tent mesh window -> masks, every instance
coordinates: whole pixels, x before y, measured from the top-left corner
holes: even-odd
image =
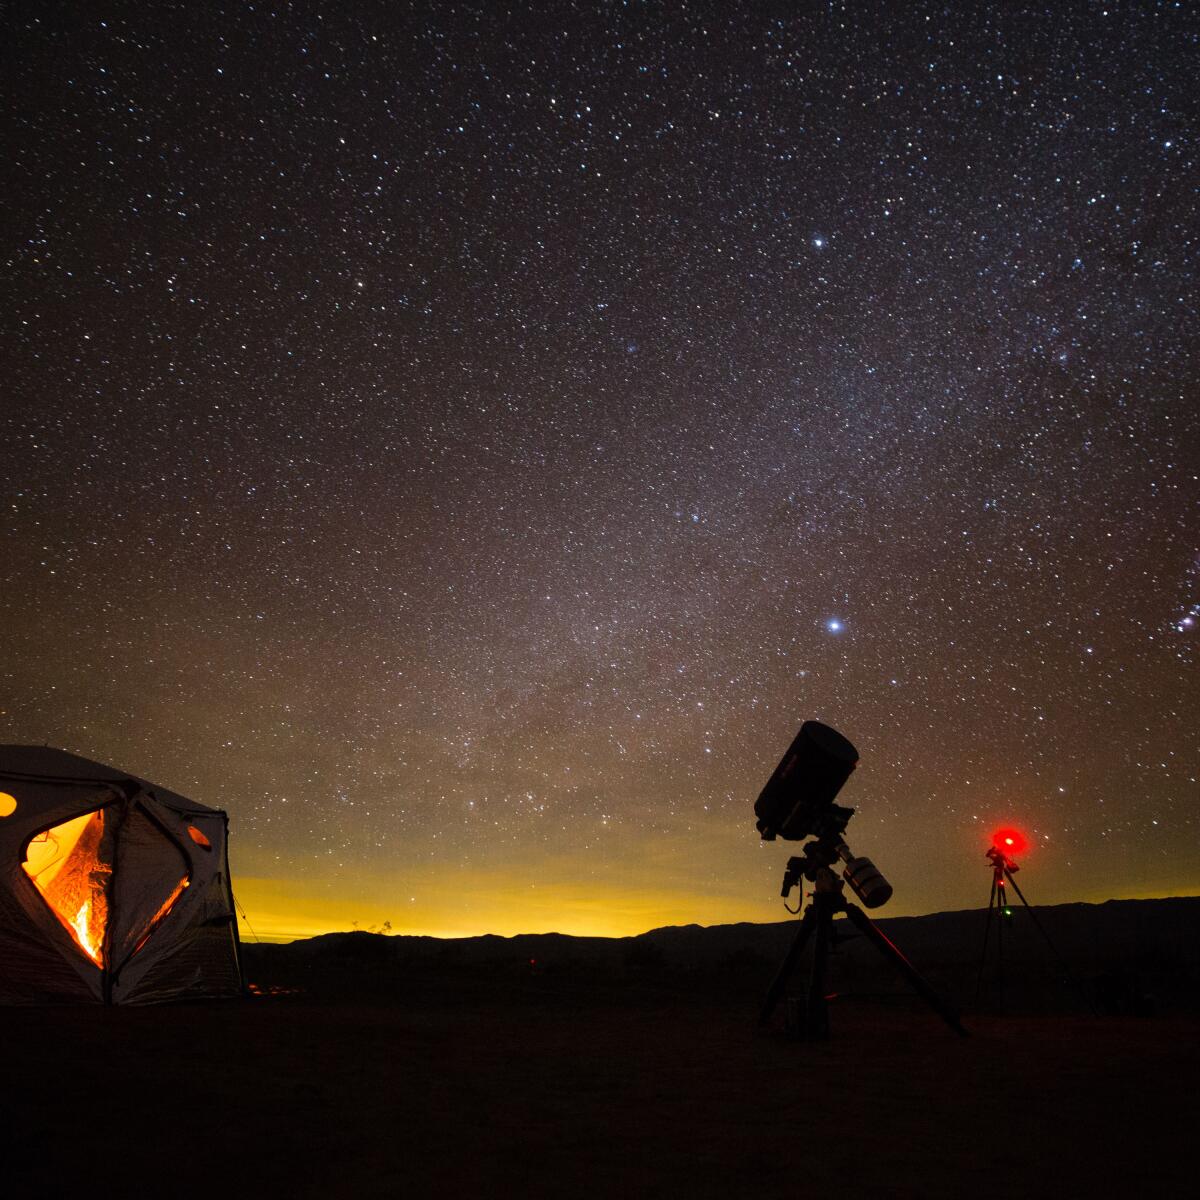
[[[103,966],[103,948],[109,910],[109,889],[112,877],[113,841],[104,810],[100,809],[69,820],[35,835],[29,843],[24,868],[48,905],[82,951],[98,966]]]

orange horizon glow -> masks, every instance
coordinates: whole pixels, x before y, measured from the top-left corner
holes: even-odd
[[[487,935],[509,937],[524,934],[560,933],[572,936],[631,937],[662,926],[785,919],[787,915],[768,892],[766,906],[758,896],[713,898],[619,885],[589,887],[569,882],[547,883],[534,889],[514,882],[483,883],[477,895],[464,894],[450,881],[422,879],[415,900],[404,894],[392,902],[378,898],[365,888],[362,898],[341,899],[311,890],[306,882],[234,875],[234,894],[249,920],[240,920],[241,937],[252,942],[255,938],[296,939],[355,930],[381,932],[386,920],[390,933],[451,939]]]
[[[231,844],[231,872],[242,940],[291,940],[357,930],[446,939],[547,933],[616,938],[636,936],[656,928],[691,925],[764,924],[793,920],[779,898],[780,879],[791,847],[759,842],[716,825],[694,829],[687,844],[676,838],[645,839],[618,858],[594,854],[581,871],[578,860],[566,853],[528,854],[491,863],[396,860],[375,870],[349,870],[310,863],[267,863],[235,836]],[[853,844],[856,852],[872,857],[895,886],[895,898],[872,916],[883,919],[972,909],[981,905],[978,859],[969,843],[952,838],[920,855],[907,854],[865,821]],[[1036,899],[1040,904],[1099,903],[1115,897],[1119,881],[1108,880],[1103,892],[1083,885],[1068,869],[1055,843],[1038,841]],[[1200,894],[1200,879],[1163,876],[1124,882],[1121,898]],[[720,871],[698,871],[697,862],[720,861]]]
[[[651,924],[618,932],[597,928],[535,927],[531,924],[515,924],[502,928],[448,925],[415,926],[410,928],[393,927],[385,932],[379,928],[380,922],[352,925],[330,921],[303,921],[291,919],[284,913],[251,913],[252,929],[239,917],[239,935],[242,942],[291,942],[332,934],[367,932],[386,936],[431,937],[443,940],[453,940],[487,936],[510,938],[554,933],[572,937],[595,937],[614,938],[635,937],[658,928],[687,925],[712,926],[741,923],[765,924],[788,918],[762,914],[724,919],[660,920]],[[1080,897],[1075,903],[1099,904],[1111,900],[1154,900],[1200,895],[1200,891],[1174,894],[1154,889],[1149,891],[1139,890],[1129,895]],[[878,911],[872,914],[873,921],[894,916],[920,916],[926,913]]]

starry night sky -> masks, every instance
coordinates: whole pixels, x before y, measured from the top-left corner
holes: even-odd
[[[782,919],[777,883],[792,845],[759,843],[751,804],[803,719],[825,719],[857,743],[863,762],[839,799],[858,808],[848,836],[896,885],[888,915],[986,904],[988,831],[1010,820],[1035,838],[1019,881],[1035,903],[1200,892],[1197,288],[1197,24],[1185,5],[665,4],[213,3],[4,6],[5,157],[0,638],[0,741],[49,743],[123,767],[230,812],[235,889],[260,935],[372,926],[412,932],[633,932],[668,923]]]

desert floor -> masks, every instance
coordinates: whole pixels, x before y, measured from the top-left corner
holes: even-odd
[[[197,1195],[270,1197],[455,1196],[805,1197],[1128,1197],[1193,1194],[1195,1141],[1200,1124],[1200,1019],[1183,1015],[1148,1018],[965,1018],[974,1036],[960,1040],[922,1007],[860,999],[833,1005],[834,1039],[813,1045],[757,1033],[746,996],[701,996],[681,987],[595,988],[533,979],[492,989],[480,979],[369,999],[307,994],[152,1009],[5,1009],[0,1128],[6,1196],[173,1197]]]

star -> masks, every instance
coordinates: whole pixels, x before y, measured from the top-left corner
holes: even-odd
[[[513,3],[323,7],[316,23],[298,5],[141,5],[82,31],[63,5],[10,5],[11,85],[24,99],[5,130],[7,330],[1,479],[0,685],[7,742],[55,742],[229,810],[232,852],[251,916],[303,911],[311,932],[408,916],[425,931],[519,932],[564,921],[623,934],[674,921],[773,920],[749,805],[802,719],[826,716],[865,753],[846,795],[880,852],[937,862],[895,900],[908,913],[973,904],[971,839],[1004,795],[1021,798],[1020,821],[1055,831],[1045,902],[1200,886],[1200,839],[1194,838],[1197,589],[1195,261],[1190,6],[1126,4],[1111,22],[1089,20],[1082,6],[1011,7],[982,40],[967,6],[942,6],[933,27],[893,7],[795,5],[780,23],[745,5],[673,5],[669,32],[646,5],[556,5],[554,21],[527,22]],[[501,906],[536,878],[539,907]],[[1162,842],[1141,840],[1147,809],[1161,821]],[[1130,763],[1144,764],[1135,790],[1118,795]],[[941,785],[927,788],[931,729]],[[1121,829],[1120,869],[1101,843]]]

